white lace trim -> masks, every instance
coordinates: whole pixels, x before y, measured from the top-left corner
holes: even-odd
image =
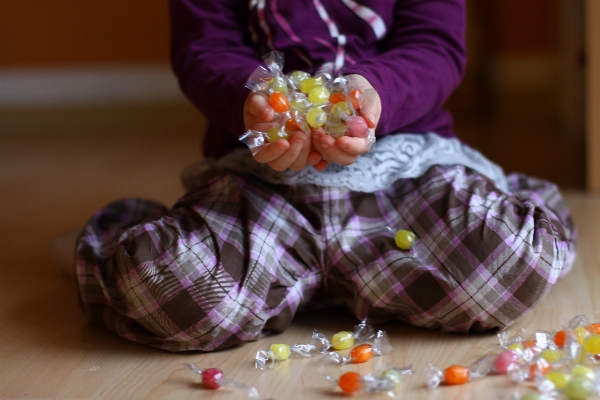
[[[422,175],[433,165],[449,165],[456,164],[468,167],[493,180],[500,190],[508,191],[506,176],[501,168],[477,151],[465,145],[455,138],[445,138],[433,133],[425,134],[393,134],[378,138],[370,152],[359,157],[355,163],[346,167],[332,163],[323,171],[318,171],[311,167],[298,171],[287,170],[283,172],[275,171],[267,165],[256,162],[247,149],[241,149],[230,153],[217,161],[216,166],[228,168],[241,173],[249,173],[271,183],[280,184],[312,184],[333,187],[344,187],[354,191],[373,192],[386,189],[399,179],[416,178]]]

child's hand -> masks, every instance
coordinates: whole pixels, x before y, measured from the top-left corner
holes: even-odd
[[[350,165],[356,161],[360,155],[367,153],[370,149],[372,145],[368,138],[350,131],[347,135],[341,137],[336,140],[333,137],[326,134],[323,129],[319,128],[312,136],[313,147],[320,153],[323,159],[314,166],[319,170],[323,170],[328,164],[328,162],[334,162],[345,166]],[[381,101],[377,93],[367,79],[360,75],[355,74],[346,76],[349,82],[350,86],[361,89],[364,93],[367,89],[371,89],[374,94],[365,105],[363,105],[359,113],[365,120],[373,136],[381,114]]]
[[[315,165],[321,161],[321,155],[315,151],[311,151],[312,146],[311,141],[307,134],[301,131],[297,131],[292,134],[288,140],[280,139],[272,143],[265,144],[254,156],[255,160],[261,163],[266,163],[275,170],[279,171],[283,171],[287,169],[299,170],[303,169],[306,165]],[[267,98],[261,94],[251,92],[248,96],[244,105],[244,110],[243,114],[245,127],[248,130],[253,130],[265,132],[270,128],[276,125],[275,118],[275,112],[270,105]]]

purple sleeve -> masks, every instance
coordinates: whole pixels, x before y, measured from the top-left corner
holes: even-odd
[[[171,59],[172,67],[183,92],[190,100],[209,120],[214,125],[210,132],[224,137],[211,137],[210,140],[220,145],[236,144],[238,135],[244,132],[243,117],[243,105],[249,91],[244,88],[247,78],[262,61],[260,54],[250,45],[247,21],[248,5],[245,1],[225,0],[170,0],[171,36]]]
[[[465,0],[405,0],[396,2],[393,25],[383,42],[383,51],[377,56],[367,60],[363,60],[345,69],[344,74],[360,74],[370,81],[380,96],[382,103],[382,113],[377,129],[378,134],[389,133],[401,128],[408,132],[413,128],[417,131],[419,125],[428,125],[424,121],[441,108],[462,79],[466,62],[465,39],[465,29],[466,21]]]

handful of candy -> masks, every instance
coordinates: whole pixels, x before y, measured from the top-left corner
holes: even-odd
[[[246,392],[247,397],[251,399],[259,399],[260,397],[258,391],[254,388],[242,383],[226,379],[222,370],[218,368],[199,369],[195,364],[185,363],[184,366],[193,372],[201,376],[203,385],[206,389],[215,390],[223,386],[231,387]]]
[[[375,92],[371,89],[364,92],[357,88],[353,88],[344,76],[333,78],[327,73],[317,73],[314,77],[303,71],[294,71],[287,75],[283,73],[284,55],[280,52],[271,52],[262,57],[267,67],[260,66],[252,73],[245,86],[256,93],[262,93],[268,98],[269,103],[276,113],[274,121],[275,125],[266,132],[249,130],[238,138],[248,146],[252,154],[256,154],[262,145],[281,139],[288,139],[292,132],[301,130],[308,134],[321,127],[326,133],[336,138],[346,135],[357,137],[367,137],[372,144],[375,140],[374,134],[369,130],[367,122],[360,114],[360,110],[371,102]]]

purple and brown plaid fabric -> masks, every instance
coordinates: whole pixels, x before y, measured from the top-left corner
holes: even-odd
[[[126,339],[171,351],[201,350],[210,351],[257,339],[262,330],[283,331],[299,309],[337,305],[347,306],[360,320],[382,321],[397,320],[424,327],[456,332],[467,332],[506,327],[533,308],[572,265],[575,255],[575,231],[568,209],[556,186],[545,181],[513,173],[509,177],[510,193],[499,191],[489,179],[463,166],[433,166],[419,179],[398,180],[390,189],[369,194],[312,185],[289,186],[269,184],[257,178],[217,168],[204,174],[195,187],[170,209],[148,200],[131,199],[114,202],[93,216],[78,240],[76,267],[82,305],[91,318]],[[411,251],[397,249],[393,238],[397,229],[410,229],[418,238]]]

